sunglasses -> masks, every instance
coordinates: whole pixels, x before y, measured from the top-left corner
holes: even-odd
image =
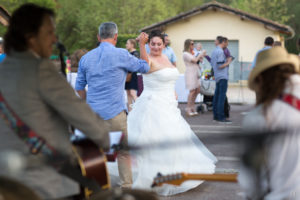
[[[190,45],[194,45],[194,43],[190,43]]]

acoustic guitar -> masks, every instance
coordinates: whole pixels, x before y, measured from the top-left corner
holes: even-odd
[[[75,154],[78,160],[79,166],[81,170],[82,175],[86,177],[95,181],[101,189],[109,189],[110,187],[110,181],[106,164],[107,160],[106,156],[102,149],[99,149],[99,148],[94,142],[87,138],[79,139],[73,140],[73,151]],[[83,190],[84,195],[87,199],[92,193],[92,189],[90,188],[85,187]]]
[[[157,177],[155,177],[153,182],[152,187],[160,186],[163,184],[181,185],[184,181],[192,180],[196,180],[215,181],[233,182],[237,182],[237,173],[233,173],[229,174],[228,173],[206,174],[196,174],[180,173],[169,175],[163,176],[162,174],[158,173]]]

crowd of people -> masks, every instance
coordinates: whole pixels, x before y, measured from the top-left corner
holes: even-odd
[[[226,103],[226,93],[228,85],[229,74],[228,69],[230,64],[234,58],[232,57],[228,48],[228,40],[226,37],[218,36],[215,41],[216,48],[212,53],[211,57],[207,55],[205,50],[202,50],[202,46],[199,42],[195,48],[194,46],[194,41],[187,39],[184,44],[184,48],[183,59],[186,67],[185,76],[185,87],[189,92],[187,105],[186,112],[187,116],[191,116],[198,115],[197,109],[195,107],[195,101],[197,96],[200,92],[200,79],[202,75],[201,70],[203,66],[205,58],[211,65],[211,71],[213,72],[214,76],[213,76],[216,83],[216,87],[215,92],[213,96],[213,120],[223,123],[229,124],[231,121],[225,118],[229,118],[228,112],[225,112],[227,104]]]
[[[75,128],[81,131],[99,147],[105,151],[109,150],[109,132],[120,131],[124,134],[121,143],[123,147],[137,146],[148,147],[137,152],[120,149],[117,156],[117,162],[108,165],[109,176],[119,178],[119,186],[125,194],[135,196],[139,199],[156,199],[156,195],[144,191],[149,189],[160,195],[167,196],[181,193],[199,186],[203,181],[184,182],[181,186],[165,185],[151,189],[151,184],[158,171],[164,174],[173,174],[177,172],[214,174],[217,159],[197,137],[181,114],[174,89],[180,73],[176,67],[176,58],[168,36],[157,29],[148,34],[143,32],[136,38],[127,40],[126,49],[116,47],[118,36],[118,26],[112,22],[100,23],[97,37],[100,45],[89,51],[83,49],[75,52],[71,57],[71,71],[78,71],[75,86],[76,93],[64,77],[55,70],[55,66],[49,59],[56,41],[54,17],[54,12],[50,9],[31,4],[24,4],[13,12],[4,40],[5,58],[0,65],[0,135],[1,139],[0,152],[12,152],[20,156],[27,165],[14,169],[4,163],[5,159],[0,159],[0,176],[7,178],[0,180],[24,189],[32,199],[80,199],[80,182],[61,170],[62,166],[52,163],[60,156],[74,165],[76,157],[72,151],[71,135],[70,130]],[[248,79],[249,87],[256,92],[256,108],[245,117],[243,128],[258,131],[280,130],[284,132],[267,147],[265,165],[258,166],[264,174],[259,174],[260,193],[257,193],[256,171],[244,164],[240,170],[239,181],[249,199],[300,199],[300,183],[299,128],[300,94],[300,60],[298,56],[288,53],[280,42],[273,46],[274,40],[268,36],[265,41],[265,47],[257,53],[253,62],[253,68]],[[219,35],[215,41],[215,48],[209,57],[199,42],[196,46],[193,40],[187,39],[183,46],[183,60],[186,67],[185,76],[185,85],[189,92],[186,112],[187,116],[198,115],[195,105],[195,100],[200,91],[201,66],[205,59],[211,64],[216,84],[213,100],[213,120],[227,125],[231,122],[225,112],[229,67],[234,58],[228,48],[228,38]],[[143,74],[143,93],[137,98],[138,83],[137,73]],[[103,192],[95,190],[91,199],[101,199]],[[4,193],[0,184],[0,197],[13,194]],[[127,92],[127,106],[124,97],[124,88]],[[162,143],[165,148],[159,150]],[[110,192],[116,194],[117,189]],[[136,50],[138,41],[139,52]],[[188,147],[182,149],[182,144]]]

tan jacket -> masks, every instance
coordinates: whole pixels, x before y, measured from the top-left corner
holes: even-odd
[[[43,137],[49,144],[58,150],[68,155],[73,156],[71,151],[70,136],[68,129],[68,124],[71,124],[80,130],[102,147],[108,148],[109,143],[108,132],[110,128],[108,124],[94,113],[86,103],[75,95],[74,91],[64,78],[55,70],[55,66],[47,59],[36,58],[32,53],[28,52],[17,53],[13,51],[0,65],[0,90],[2,94],[11,107],[21,119],[39,135]],[[48,166],[40,164],[27,170],[22,175],[17,177],[18,180],[31,187],[43,198],[57,198],[78,193],[79,189],[77,184],[69,179],[62,176]],[[28,148],[6,125],[0,116],[0,151],[16,151],[24,153],[28,159],[32,157],[28,152]],[[0,175],[9,175],[4,170],[0,171]]]

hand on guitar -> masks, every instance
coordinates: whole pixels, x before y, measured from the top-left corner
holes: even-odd
[[[105,152],[100,148],[91,140],[81,133],[75,130],[75,134],[72,139],[73,147],[73,151],[76,155],[81,172],[82,176],[86,177],[91,180],[95,183],[102,189],[106,189],[110,188],[110,182],[106,164],[107,161],[115,161],[117,154],[118,149],[114,148],[110,148],[110,151]],[[121,145],[120,144],[123,137],[123,132],[110,132],[110,147]],[[84,196],[89,196],[95,189],[94,184],[89,184],[89,186],[83,188],[84,192]]]

